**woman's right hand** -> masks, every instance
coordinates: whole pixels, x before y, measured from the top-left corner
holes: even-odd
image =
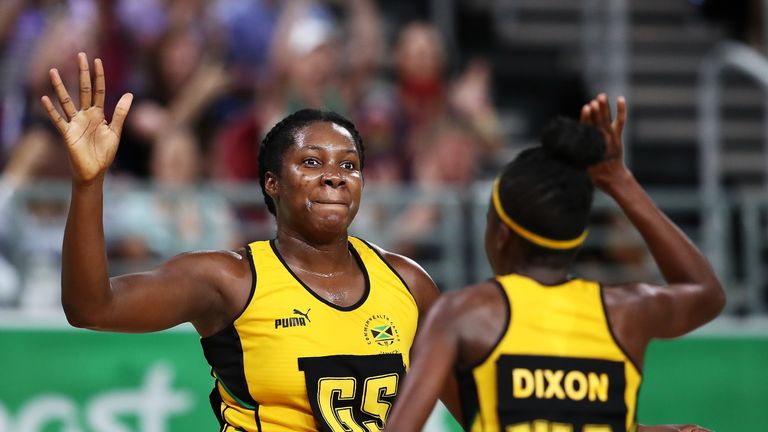
[[[602,190],[608,191],[608,187],[615,183],[618,177],[630,174],[624,162],[624,147],[622,135],[626,119],[626,103],[623,97],[617,98],[617,118],[612,121],[609,103],[606,95],[602,93],[589,103],[583,106],[580,119],[581,123],[596,127],[603,137],[606,147],[605,155],[603,160],[589,167],[588,172],[594,184]]]
[[[91,79],[87,56],[83,53],[79,53],[79,90],[80,110],[76,108],[65,87],[57,69],[50,69],[50,79],[65,117],[58,112],[48,96],[42,96],[41,101],[50,118],[64,139],[69,155],[73,172],[73,181],[82,184],[88,184],[103,179],[104,175],[114,159],[118,146],[123,125],[134,97],[129,93],[124,94],[117,103],[111,124],[107,123],[104,114],[105,86],[104,70],[100,58],[94,61],[95,83],[92,96]]]

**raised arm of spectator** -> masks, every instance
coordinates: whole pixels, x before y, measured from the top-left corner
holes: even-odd
[[[344,42],[344,57],[346,61],[347,74],[345,80],[345,87],[349,94],[345,95],[350,102],[354,102],[362,95],[368,82],[374,77],[378,70],[384,44],[379,13],[375,3],[371,0],[354,0],[350,2],[347,26],[349,35]]]

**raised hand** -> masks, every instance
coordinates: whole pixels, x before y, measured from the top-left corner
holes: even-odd
[[[617,98],[617,118],[612,120],[607,96],[603,93],[589,103],[583,106],[580,119],[581,123],[595,126],[601,133],[606,145],[606,152],[602,161],[589,167],[588,172],[596,186],[605,189],[617,175],[626,174],[628,170],[624,164],[624,146],[622,136],[626,118],[626,100],[622,97]]]
[[[134,97],[129,93],[124,94],[117,103],[111,123],[107,123],[104,115],[105,81],[103,65],[100,59],[94,60],[95,85],[92,91],[91,78],[87,56],[83,53],[79,53],[79,95],[80,109],[78,110],[68,94],[57,69],[50,69],[50,79],[64,116],[59,113],[48,96],[40,98],[46,111],[66,143],[73,171],[73,180],[85,184],[101,179],[113,161],[117,150],[123,125]]]

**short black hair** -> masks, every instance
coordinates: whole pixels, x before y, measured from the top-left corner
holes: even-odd
[[[287,149],[296,142],[296,135],[308,125],[318,122],[326,122],[336,124],[346,129],[351,135],[360,158],[361,170],[364,166],[364,148],[362,138],[352,122],[338,113],[314,109],[302,109],[284,118],[273,126],[260,143],[258,155],[259,175],[259,181],[267,208],[274,216],[276,213],[275,206],[273,201],[266,192],[265,187],[266,172],[271,172],[279,176],[282,165],[283,157]]]
[[[534,233],[554,240],[571,240],[577,238],[585,229],[589,221],[594,189],[586,168],[604,158],[605,145],[601,135],[594,127],[581,124],[574,120],[563,117],[558,117],[549,122],[542,132],[541,146],[525,150],[503,168],[499,181],[499,196],[503,209],[517,224]],[[529,258],[555,254],[560,255],[569,255],[578,248],[562,251],[546,248],[524,240]]]

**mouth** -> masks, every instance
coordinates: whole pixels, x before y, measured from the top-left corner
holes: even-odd
[[[345,205],[345,206],[349,204],[347,200],[341,197],[332,198],[330,197],[324,197],[322,198],[310,199],[313,203],[325,205]]]
[[[348,203],[344,201],[326,200],[317,200],[311,202],[315,205],[330,206],[339,206],[348,207]]]

